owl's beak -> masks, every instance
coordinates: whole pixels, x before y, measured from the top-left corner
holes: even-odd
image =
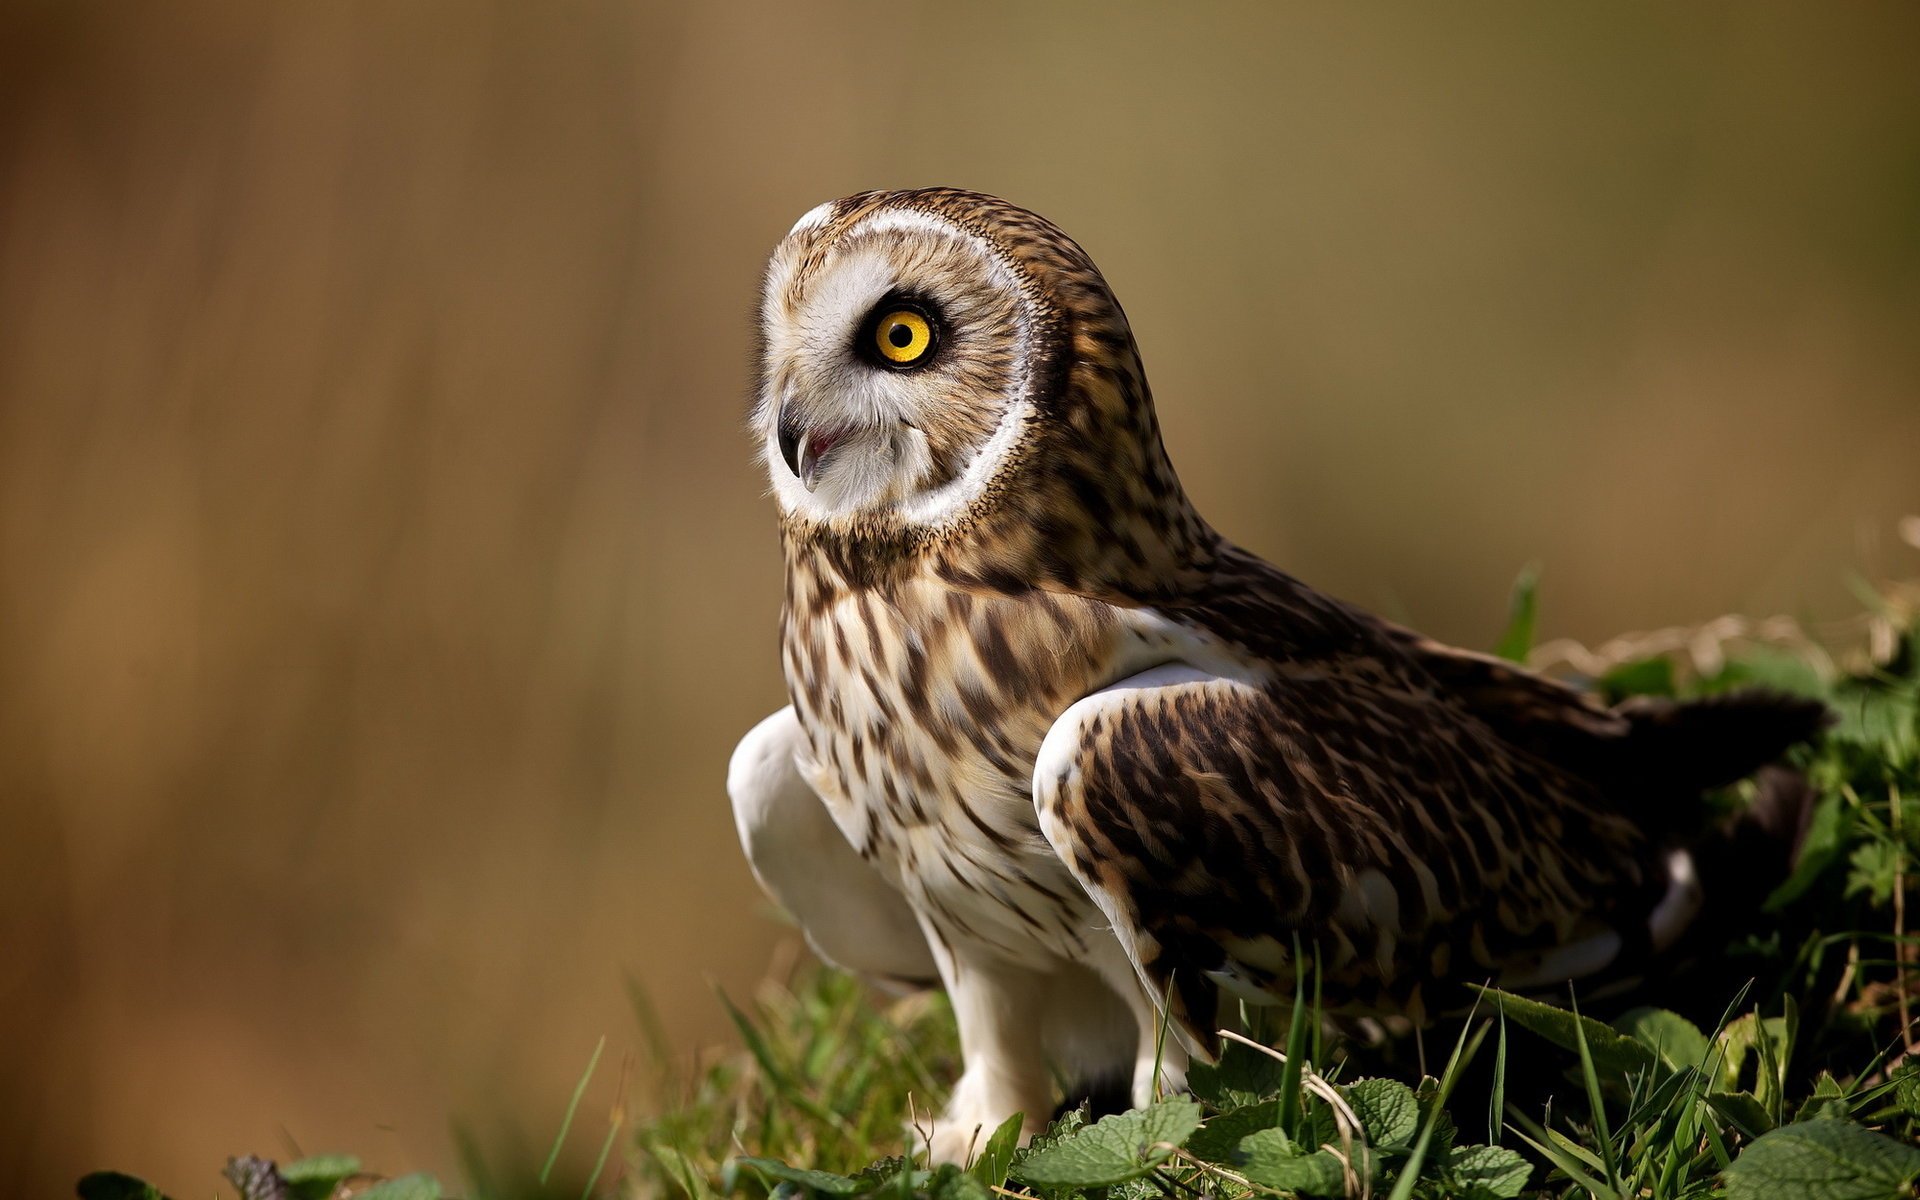
[[[826,457],[847,435],[847,429],[808,429],[797,420],[789,403],[783,403],[778,417],[777,442],[784,461],[809,493],[815,489]]]
[[[797,478],[800,474],[798,455],[802,430],[794,416],[790,403],[782,403],[778,414],[777,437],[778,446],[783,459],[789,469]]]

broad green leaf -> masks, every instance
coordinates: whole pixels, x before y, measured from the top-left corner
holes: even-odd
[[[1436,1156],[1444,1154],[1456,1144],[1458,1137],[1457,1125],[1442,1103],[1436,1108],[1434,1103],[1439,1094],[1439,1081],[1427,1078],[1415,1092],[1416,1098],[1427,1114],[1427,1121],[1432,1127],[1432,1133],[1428,1140],[1429,1153]]]
[[[1920,1175],[1920,1151],[1848,1122],[1824,1119],[1785,1126],[1761,1137],[1745,1149],[1724,1174],[1730,1200],[1893,1200],[1911,1195],[1910,1186]]]
[[[1909,1063],[1895,1073],[1897,1100],[1903,1112],[1910,1117],[1920,1118],[1920,1066]]]
[[[1850,869],[1844,894],[1849,897],[1864,893],[1874,905],[1886,905],[1890,900],[1907,857],[1904,847],[1887,840],[1866,841],[1855,848],[1849,858]]]
[[[1235,1041],[1225,1041],[1217,1064],[1195,1063],[1190,1066],[1188,1076],[1189,1089],[1195,1097],[1220,1110],[1240,1108],[1275,1097],[1281,1089],[1285,1067],[1274,1057]]]
[[[295,1200],[327,1200],[341,1181],[361,1171],[361,1162],[357,1157],[343,1154],[327,1154],[306,1157],[280,1166],[279,1173]]]
[[[1840,718],[1828,736],[1836,741],[1848,742],[1896,756],[1915,734],[1915,698],[1904,690],[1871,688],[1858,690],[1834,699],[1833,705]]]
[[[1665,657],[1653,657],[1624,663],[1611,669],[1598,680],[1598,689],[1607,700],[1614,703],[1635,696],[1672,696],[1675,692],[1675,676],[1672,661]]]
[[[1368,1141],[1375,1147],[1396,1148],[1405,1146],[1417,1131],[1419,1122],[1419,1104],[1412,1089],[1397,1081],[1383,1078],[1372,1078],[1356,1081],[1345,1089],[1346,1098],[1365,1130]]]
[[[1823,793],[1816,803],[1795,867],[1787,879],[1774,889],[1763,904],[1764,911],[1775,912],[1797,899],[1822,878],[1841,852],[1854,822],[1854,813],[1838,790]]]
[[[1450,1200],[1509,1200],[1522,1195],[1531,1173],[1531,1167],[1522,1156],[1512,1150],[1497,1146],[1479,1145],[1458,1148],[1451,1150],[1442,1163],[1443,1181],[1447,1186]]]
[[[1239,1169],[1251,1181],[1265,1187],[1296,1192],[1315,1197],[1341,1196],[1345,1190],[1345,1169],[1339,1159],[1325,1150],[1310,1151],[1294,1142],[1279,1127],[1257,1131],[1243,1140],[1238,1157]]]
[[[441,1200],[441,1186],[435,1178],[422,1172],[383,1180],[362,1191],[355,1192],[355,1200]]]
[[[925,1194],[932,1200],[991,1200],[992,1194],[988,1186],[971,1174],[952,1164],[944,1164],[935,1171],[925,1187]]]
[[[1784,1084],[1781,1074],[1791,1057],[1793,1025],[1785,1016],[1761,1019],[1754,1013],[1747,1013],[1726,1025],[1718,1039],[1722,1046],[1720,1091],[1737,1092],[1745,1075],[1748,1058],[1755,1060],[1753,1093],[1760,1106],[1775,1112]]]
[[[1517,663],[1523,662],[1535,644],[1538,610],[1538,592],[1539,568],[1537,564],[1530,564],[1517,575],[1511,592],[1508,623],[1494,650],[1496,656]]]
[[[1041,1133],[1029,1139],[1028,1145],[1017,1150],[1013,1158],[1016,1165],[1035,1155],[1069,1139],[1089,1124],[1089,1106],[1084,1101],[1081,1105],[1062,1113]]]
[[[1187,1142],[1186,1149],[1197,1158],[1213,1163],[1230,1164],[1237,1161],[1236,1154],[1242,1139],[1259,1130],[1276,1127],[1280,1115],[1278,1101],[1265,1101],[1208,1117]]]
[[[1764,688],[1814,698],[1825,698],[1830,692],[1829,686],[1815,667],[1799,656],[1762,647],[1744,649],[1712,682],[1711,690],[1720,691],[1735,688]]]
[[[854,1172],[851,1178],[859,1185],[862,1192],[871,1191],[886,1182],[900,1177],[906,1169],[906,1162],[902,1156],[895,1155],[881,1158]]]
[[[1753,1094],[1743,1091],[1723,1091],[1710,1094],[1707,1098],[1709,1105],[1724,1119],[1731,1123],[1748,1137],[1758,1137],[1773,1129],[1775,1124],[1767,1110]]]
[[[1016,1113],[1000,1125],[985,1142],[971,1167],[973,1177],[989,1188],[1004,1184],[1016,1150],[1023,1125],[1023,1114]]]
[[[1587,1049],[1597,1070],[1609,1076],[1623,1076],[1657,1067],[1654,1052],[1634,1039],[1624,1036],[1601,1022],[1495,988],[1473,986],[1489,999],[1496,1001],[1508,1019],[1568,1050],[1578,1052],[1581,1043],[1576,1030],[1584,1034]]]
[[[87,1174],[76,1183],[76,1192],[80,1200],[168,1200],[156,1187],[136,1177],[119,1172],[104,1171]]]
[[[738,1165],[751,1169],[770,1180],[792,1183],[816,1193],[835,1196],[850,1196],[862,1190],[862,1185],[851,1178],[828,1172],[792,1167],[776,1160],[756,1157],[741,1157],[734,1160]]]
[[[1616,1028],[1653,1052],[1660,1062],[1672,1072],[1700,1066],[1710,1053],[1710,1045],[1705,1035],[1688,1020],[1668,1010],[1641,1006],[1629,1011],[1615,1022]]]
[[[1110,1116],[1020,1161],[1012,1170],[1013,1176],[1035,1186],[1052,1189],[1110,1186],[1141,1176],[1167,1160],[1175,1147],[1182,1146],[1200,1125],[1201,1108],[1189,1099],[1172,1099],[1138,1110]]]

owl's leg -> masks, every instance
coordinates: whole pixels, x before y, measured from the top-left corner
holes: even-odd
[[[1099,972],[1080,962],[1062,963],[1047,981],[1042,1033],[1048,1060],[1066,1085],[1065,1104],[1071,1107],[1088,1100],[1097,1116],[1129,1108],[1138,1040],[1136,1019],[1128,1003]]]
[[[1131,1099],[1135,1108],[1151,1103],[1156,1096],[1185,1091],[1189,1054],[1177,1029],[1164,1025],[1160,997],[1150,994],[1117,938],[1110,938],[1090,949],[1089,964],[1125,1003],[1134,1023],[1135,1037],[1132,1042],[1131,1077]]]
[[[929,937],[956,1015],[964,1067],[945,1112],[915,1136],[925,1136],[933,1161],[964,1164],[977,1155],[996,1128],[1015,1113],[1023,1114],[1022,1140],[1045,1127],[1052,1108],[1052,1086],[1043,1051],[1040,1015],[1045,999],[1046,977],[1037,971],[1008,964],[988,955],[944,945],[930,932]]]

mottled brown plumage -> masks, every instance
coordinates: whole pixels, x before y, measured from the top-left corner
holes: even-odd
[[[1136,1097],[1151,1093],[1157,1000],[1167,996],[1185,1049],[1207,1054],[1220,1001],[1290,995],[1296,942],[1318,953],[1335,1010],[1420,1017],[1458,981],[1550,982],[1627,962],[1669,941],[1699,901],[1678,839],[1702,790],[1747,774],[1819,726],[1820,709],[1766,698],[1606,709],[1573,690],[1504,663],[1439,645],[1327,597],[1223,539],[1192,510],[1168,461],[1131,331],[1103,278],[1076,244],[1044,219],[985,195],[933,189],[858,195],[808,213],[774,253],[763,298],[764,376],[754,425],[780,505],[786,572],[782,659],[793,704],[743,741],[729,783],[754,868],[834,960],[896,981],[937,977],[953,993],[968,1064],[933,1150],[961,1158],[976,1128],[1025,1110],[1031,1129],[1050,1105],[1045,1058],[1065,1056],[1080,1073],[1130,1073]],[[930,350],[906,365],[864,341],[902,310],[927,318]]]

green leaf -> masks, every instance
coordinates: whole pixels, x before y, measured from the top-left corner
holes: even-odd
[[[1623,663],[1606,672],[1597,682],[1599,691],[1609,702],[1614,703],[1635,696],[1673,696],[1676,690],[1674,669],[1671,660],[1665,657],[1653,657]]]
[[[1614,1023],[1617,1029],[1649,1049],[1670,1072],[1699,1067],[1710,1053],[1710,1045],[1705,1035],[1687,1019],[1668,1010],[1649,1007],[1640,1007],[1629,1011]]]
[[[1903,1112],[1909,1117],[1920,1118],[1920,1065],[1909,1063],[1900,1068],[1895,1074],[1897,1100]]]
[[[383,1180],[362,1191],[355,1192],[355,1200],[441,1200],[441,1186],[435,1178],[422,1172]]]
[[[1451,1200],[1510,1200],[1523,1192],[1531,1174],[1531,1167],[1523,1157],[1512,1150],[1496,1146],[1481,1145],[1457,1148],[1449,1152],[1442,1164],[1443,1181]]]
[[[1187,1142],[1186,1149],[1196,1157],[1211,1163],[1231,1164],[1237,1161],[1236,1154],[1242,1139],[1259,1130],[1276,1127],[1280,1114],[1278,1101],[1263,1101],[1209,1117]]]
[[[1890,840],[1875,840],[1862,843],[1849,856],[1850,869],[1844,894],[1848,897],[1864,893],[1875,906],[1884,906],[1890,901],[1902,868],[1906,865],[1905,848]]]
[[[1724,1174],[1730,1200],[1775,1200],[1790,1196],[1800,1200],[1892,1200],[1909,1195],[1909,1186],[1920,1177],[1920,1151],[1848,1122],[1823,1119],[1786,1126],[1768,1133],[1749,1145]]]
[[[1834,705],[1840,719],[1829,732],[1830,739],[1894,753],[1914,734],[1914,697],[1903,690],[1864,689],[1850,695],[1835,698]]]
[[[1523,662],[1534,646],[1537,629],[1539,564],[1529,564],[1516,576],[1510,598],[1508,623],[1494,650],[1496,656],[1516,663]]]
[[[1015,1165],[1034,1155],[1066,1141],[1088,1125],[1089,1105],[1084,1103],[1060,1114],[1044,1131],[1030,1139],[1028,1145],[1017,1150],[1014,1156]]]
[[[341,1181],[361,1171],[361,1162],[357,1157],[343,1154],[326,1154],[306,1157],[279,1167],[279,1173],[295,1200],[327,1200]]]
[[[1764,911],[1775,912],[1797,899],[1818,882],[1841,853],[1854,822],[1853,812],[1840,792],[1836,790],[1823,793],[1817,801],[1795,866],[1788,878],[1774,889],[1763,904]]]
[[[1341,1196],[1345,1190],[1345,1170],[1340,1160],[1327,1150],[1310,1151],[1291,1140],[1281,1128],[1271,1128],[1256,1132],[1243,1140],[1238,1158],[1240,1169],[1249,1180],[1265,1187],[1297,1192],[1310,1196]]]
[[[1276,1097],[1280,1093],[1285,1067],[1276,1058],[1238,1042],[1223,1039],[1224,1044],[1217,1064],[1193,1063],[1188,1070],[1188,1087],[1194,1096],[1219,1110],[1240,1108]]]
[[[1375,1147],[1396,1148],[1405,1146],[1417,1131],[1419,1122],[1419,1104],[1412,1089],[1397,1081],[1383,1078],[1372,1078],[1356,1081],[1345,1089],[1346,1098],[1365,1130],[1368,1141]]]
[[[1608,1075],[1629,1075],[1656,1067],[1657,1060],[1652,1050],[1632,1038],[1624,1036],[1601,1022],[1495,988],[1470,985],[1487,997],[1496,1001],[1507,1018],[1569,1051],[1579,1052],[1583,1032],[1587,1049],[1597,1070]]]
[[[1000,1125],[987,1140],[971,1168],[973,1177],[988,1188],[1003,1185],[1014,1158],[1023,1124],[1023,1115],[1016,1113]]]
[[[884,1200],[912,1200],[917,1189],[931,1180],[931,1173],[923,1170],[914,1170],[903,1156],[893,1155],[876,1160],[851,1175],[858,1188],[856,1195]],[[785,1192],[792,1193],[799,1189],[791,1182],[780,1185]]]
[[[1718,691],[1736,687],[1764,688],[1812,698],[1826,698],[1830,691],[1829,685],[1809,662],[1795,654],[1758,647],[1745,648],[1713,681],[1713,690]]]
[[[1201,1125],[1201,1106],[1189,1099],[1170,1099],[1142,1109],[1108,1117],[1017,1163],[1011,1174],[1034,1186],[1053,1189],[1110,1186],[1141,1176],[1167,1160]]]
[[[930,1200],[991,1200],[992,1194],[988,1186],[973,1175],[952,1164],[944,1164],[933,1173],[924,1190]]]
[[[152,1185],[136,1177],[119,1172],[104,1171],[91,1173],[81,1178],[76,1185],[76,1193],[81,1200],[167,1200],[163,1193]]]
[[[1748,1058],[1756,1059],[1753,1094],[1760,1105],[1776,1115],[1783,1093],[1785,1064],[1790,1061],[1793,1033],[1792,1022],[1784,1016],[1762,1019],[1755,1013],[1747,1013],[1726,1025],[1718,1039],[1723,1048],[1720,1089],[1729,1092],[1739,1090]]]
[[[835,1196],[850,1196],[862,1190],[862,1185],[851,1178],[828,1172],[793,1167],[773,1159],[753,1157],[741,1157],[734,1160],[736,1164],[753,1170],[768,1180],[793,1183],[811,1192]]]
[[[1773,1129],[1775,1124],[1767,1110],[1753,1094],[1743,1091],[1722,1091],[1707,1095],[1707,1102],[1721,1117],[1735,1126],[1747,1137],[1756,1138]]]

